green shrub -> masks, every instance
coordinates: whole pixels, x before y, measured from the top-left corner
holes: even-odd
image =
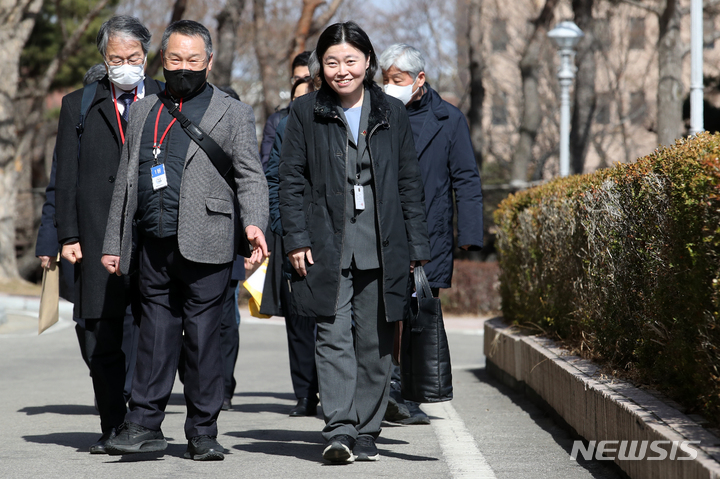
[[[704,413],[714,424],[720,423],[720,331],[717,327],[720,299],[720,135],[703,134],[693,139],[678,140],[675,146],[658,150],[632,164],[618,166],[587,175],[564,178],[510,196],[500,204],[494,216],[499,229],[497,245],[500,255],[500,288],[503,316],[521,325],[533,325],[568,341],[579,350],[589,351],[595,358],[632,373],[633,378],[663,390],[690,409]]]

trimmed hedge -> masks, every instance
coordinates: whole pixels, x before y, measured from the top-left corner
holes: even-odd
[[[624,372],[636,381],[653,385],[693,411],[700,412],[715,425],[720,423],[720,333],[718,326],[720,304],[720,135],[701,134],[697,138],[678,140],[673,147],[658,150],[632,164],[624,164],[591,174],[564,178],[512,195],[501,203],[494,217],[499,230],[497,245],[500,255],[500,291],[504,317],[521,325],[532,326],[568,341],[574,349]]]

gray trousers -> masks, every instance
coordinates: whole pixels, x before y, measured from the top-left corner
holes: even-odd
[[[322,432],[324,438],[328,440],[334,436],[344,434],[356,438],[360,435],[378,437],[388,398],[391,367],[391,357],[395,325],[386,321],[384,304],[382,300],[382,273],[380,269],[358,270],[353,267],[342,270],[337,311],[335,317],[317,318],[316,362],[321,403],[326,425]]]

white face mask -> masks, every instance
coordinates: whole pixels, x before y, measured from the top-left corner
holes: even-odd
[[[406,105],[409,103],[417,91],[416,88],[413,92],[413,87],[417,79],[417,77],[411,85],[401,86],[387,83],[389,84],[384,85],[384,92],[389,95],[396,98],[401,101]]]
[[[144,69],[145,62],[140,65],[133,65],[125,64],[117,66],[108,65],[108,74],[109,80],[122,90],[129,91],[139,84],[145,78]]]

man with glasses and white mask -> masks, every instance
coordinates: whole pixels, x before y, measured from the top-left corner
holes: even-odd
[[[145,77],[144,68],[151,37],[150,31],[137,19],[129,16],[116,16],[103,23],[97,36],[97,47],[103,58],[107,74],[100,80],[63,97],[57,136],[56,206],[55,218],[62,257],[74,264],[74,316],[85,320],[86,328],[85,339],[87,350],[93,352],[89,358],[92,381],[101,421],[102,437],[90,447],[90,453],[105,454],[105,443],[123,421],[128,397],[123,394],[127,375],[131,374],[137,331],[130,308],[130,279],[107,274],[100,261],[102,245],[117,171],[132,103],[162,89],[162,83]],[[124,340],[126,345],[124,353],[122,346]]]
[[[130,270],[132,243],[129,221],[136,220],[138,236],[138,279],[141,308],[137,361],[128,413],[116,436],[108,440],[105,447],[110,455],[158,451],[168,448],[161,427],[172,389],[181,349],[184,354],[184,393],[187,406],[185,433],[188,443],[184,457],[195,460],[223,460],[224,450],[217,441],[217,419],[223,403],[223,381],[220,348],[220,328],[223,304],[236,251],[249,256],[251,262],[261,262],[268,254],[264,234],[269,215],[268,188],[259,158],[252,108],[206,82],[213,63],[212,41],[207,28],[196,22],[183,19],[168,26],[160,44],[167,90],[145,98],[133,106],[105,235],[102,262],[109,273],[126,275]]]
[[[434,297],[438,296],[440,288],[450,288],[453,271],[453,251],[455,246],[453,230],[454,202],[457,209],[457,243],[463,250],[479,250],[483,244],[483,207],[481,181],[470,137],[467,121],[461,111],[446,101],[426,82],[425,61],[420,51],[409,45],[398,43],[387,48],[379,58],[385,93],[405,103],[413,134],[415,147],[423,182],[428,231],[430,240],[431,260],[424,266]],[[403,401],[400,393],[399,372],[395,367],[391,383],[390,399],[385,416],[386,420],[407,424],[429,424],[430,420],[417,404]]]

